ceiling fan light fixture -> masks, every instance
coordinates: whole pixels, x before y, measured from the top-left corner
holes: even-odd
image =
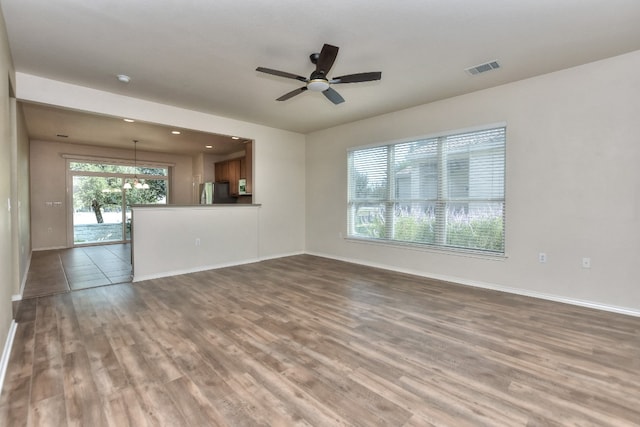
[[[328,81],[324,79],[313,79],[308,82],[306,86],[308,90],[316,92],[322,92],[328,89],[330,85]]]

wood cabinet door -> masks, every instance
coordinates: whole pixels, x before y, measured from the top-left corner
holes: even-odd
[[[214,168],[215,182],[229,182],[229,165],[228,161],[219,162],[215,163]]]
[[[241,177],[246,179],[246,193],[252,193],[253,169],[253,149],[252,142],[248,142],[245,146],[245,153],[246,151],[245,160],[245,175]]]
[[[240,178],[240,167],[241,169],[240,159],[233,159],[228,161],[228,177],[230,184],[230,193],[236,196],[239,192],[238,182]]]

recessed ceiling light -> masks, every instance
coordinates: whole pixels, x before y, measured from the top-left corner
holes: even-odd
[[[126,122],[131,123],[135,122],[135,120],[133,119],[127,118],[122,119]]]
[[[240,138],[241,137],[234,136],[230,137],[234,140],[239,140]]]
[[[131,79],[128,75],[120,74],[116,76],[118,80],[119,81],[123,83],[129,83]]]
[[[175,135],[180,135],[181,133],[180,131],[174,130],[170,132]]]
[[[214,148],[213,147],[212,145],[206,145],[205,148],[210,149]]]

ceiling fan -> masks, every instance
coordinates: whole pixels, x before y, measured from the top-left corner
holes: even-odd
[[[381,72],[370,72],[351,74],[332,78],[328,78],[328,74],[337,56],[339,48],[325,43],[320,53],[314,53],[310,55],[311,62],[316,65],[316,69],[311,74],[309,78],[282,71],[261,67],[256,68],[256,71],[287,78],[298,80],[307,84],[286,94],[276,99],[279,101],[285,101],[307,90],[324,93],[325,97],[335,104],[339,104],[344,102],[344,98],[334,89],[330,86],[335,84],[352,83],[372,81],[381,79]]]

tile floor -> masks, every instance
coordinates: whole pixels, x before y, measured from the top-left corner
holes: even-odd
[[[54,294],[68,291],[131,281],[130,244],[115,244],[113,245],[78,247],[74,248],[33,252],[24,292],[22,298],[30,298]]]

